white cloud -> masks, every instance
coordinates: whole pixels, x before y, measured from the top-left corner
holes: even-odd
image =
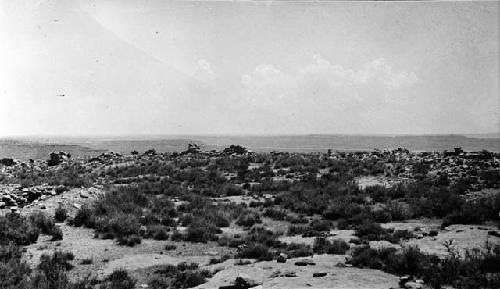
[[[394,70],[387,60],[381,58],[368,62],[359,69],[346,68],[340,65],[332,63],[318,55],[313,55],[313,62],[295,73],[285,73],[270,64],[260,64],[250,73],[242,76],[241,80],[244,98],[252,104],[266,106],[285,101],[290,102],[299,102],[303,104],[308,101],[317,104],[336,104],[340,106],[345,106],[353,102],[366,101],[375,103],[388,101],[387,96],[399,90],[410,87],[418,83],[419,79],[414,72],[403,71],[399,72]]]
[[[214,72],[211,67],[210,63],[207,60],[203,59],[199,59],[197,63],[197,65],[196,69],[193,74],[193,77],[201,82],[208,88],[213,92],[216,90],[216,76]]]
[[[390,64],[383,58],[376,59],[365,64],[361,69],[357,70],[349,69],[337,64],[332,64],[327,60],[318,55],[313,56],[315,62],[301,71],[302,76],[306,77],[311,75],[328,80],[333,87],[341,85],[377,85],[389,89],[397,89],[407,87],[416,84],[419,80],[414,72],[395,72]]]

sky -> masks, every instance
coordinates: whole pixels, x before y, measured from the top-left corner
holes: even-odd
[[[90,135],[213,134],[422,134],[500,133],[499,54],[499,2],[370,2],[234,1],[230,2],[160,1],[16,1],[0,0],[0,136],[43,135],[77,136]]]

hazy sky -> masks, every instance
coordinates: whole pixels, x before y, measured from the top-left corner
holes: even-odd
[[[365,134],[476,133],[499,132],[500,123],[499,68],[499,2],[325,2],[315,3],[293,2],[178,2],[156,1],[21,1],[0,0],[0,136],[35,134],[39,135],[158,134],[261,134],[342,133]]]

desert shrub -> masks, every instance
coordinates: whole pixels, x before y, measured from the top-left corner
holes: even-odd
[[[55,221],[60,222],[64,222],[66,220],[67,216],[67,210],[65,208],[59,207],[55,210],[55,213],[54,217]]]
[[[171,236],[171,240],[174,241],[182,241],[184,239],[184,235],[180,232],[178,230],[174,230]]]
[[[74,255],[69,252],[63,252],[57,251],[50,255],[42,255],[40,259],[40,263],[37,267],[37,270],[31,281],[33,288],[66,288],[70,287],[70,282],[68,278],[65,273],[67,270],[71,270],[74,266],[68,262],[74,259]]]
[[[147,234],[149,236],[156,240],[168,240],[169,236],[168,232],[168,228],[162,225],[156,225],[148,227]]]
[[[52,239],[50,240],[54,241],[58,241],[63,239],[63,233],[61,229],[62,228],[56,227],[53,228],[51,233]]]
[[[250,230],[245,238],[245,243],[249,244],[256,243],[262,244],[266,246],[271,247],[278,248],[283,247],[284,244],[277,239],[279,235],[274,233],[274,232],[263,227],[258,226],[260,227],[254,227]]]
[[[41,233],[49,235],[51,235],[53,240],[62,240],[63,236],[63,234],[60,228],[55,225],[54,220],[53,220],[43,213],[38,211],[31,214],[29,218],[32,223],[37,227],[39,228]]]
[[[273,208],[270,208],[266,209],[263,215],[274,220],[285,220],[285,219],[287,216],[287,212],[284,210]]]
[[[349,222],[345,219],[342,218],[337,221],[337,229],[340,230],[344,230],[348,229],[349,225]]]
[[[293,224],[307,224],[309,221],[305,216],[301,215],[296,216],[294,215],[287,215],[285,219],[285,221],[286,221]]]
[[[288,227],[287,234],[290,235],[300,235],[310,231],[311,230],[309,226],[301,225],[291,225]]]
[[[243,214],[237,219],[236,224],[242,226],[246,227],[250,227],[258,223],[262,223],[262,221],[259,214],[254,212],[247,212]]]
[[[323,237],[316,237],[313,244],[313,249],[314,253],[321,254],[343,255],[344,254],[348,251],[350,247],[348,243],[342,240],[337,240],[329,241],[327,238]]]
[[[233,185],[229,185],[225,187],[223,191],[226,196],[240,196],[244,194],[244,191],[240,188]]]
[[[417,247],[408,247],[399,252],[395,249],[390,248],[382,249],[372,249],[367,246],[359,247],[354,250],[351,262],[355,267],[366,267],[374,269],[381,269],[386,272],[401,275],[411,275],[423,278],[425,282],[433,288],[440,288],[444,285],[450,285],[456,288],[497,288],[500,283],[500,246],[489,246],[487,243],[485,250],[478,250],[466,251],[466,255],[462,256],[452,250],[449,255],[443,259],[436,256],[424,254]]]
[[[356,226],[355,229],[355,234],[357,237],[369,240],[380,240],[380,236],[384,234],[385,234],[386,230],[381,227],[380,224],[374,222],[370,220],[367,220],[362,223]]]
[[[118,213],[108,218],[100,218],[96,220],[96,230],[98,233],[105,234],[109,233],[116,238],[121,238],[126,237],[131,235],[135,235],[139,234],[140,228],[141,226],[137,218],[132,215],[123,213]]]
[[[68,190],[65,186],[59,186],[55,188],[55,192],[56,194],[60,194]]]
[[[363,207],[361,205],[345,200],[336,200],[330,202],[326,209],[322,212],[323,218],[330,220],[335,220],[340,218],[344,218],[346,219],[350,218],[355,215],[360,213],[363,211]]]
[[[242,266],[247,265],[253,263],[249,260],[239,259],[238,260],[234,262],[234,265],[238,266]]]
[[[0,245],[4,245],[6,244],[13,243],[16,245],[28,245],[37,241],[40,233],[40,229],[34,224],[28,220],[24,217],[13,214],[7,214],[4,216],[0,216]]]
[[[393,221],[397,221],[406,220],[412,217],[411,214],[405,206],[399,202],[395,201],[392,201],[387,204],[386,208],[386,212],[391,215],[391,220]]]
[[[172,288],[190,288],[195,287],[201,284],[206,283],[207,278],[211,277],[211,273],[207,270],[189,270],[187,271],[182,271],[177,273],[172,283]]]
[[[177,246],[172,244],[168,244],[166,245],[165,245],[164,249],[168,251],[177,249]]]
[[[127,272],[127,271],[121,269],[117,270],[116,270],[106,277],[103,282],[100,286],[99,288],[102,289],[133,289],[135,288],[136,280],[129,276]]]
[[[88,228],[94,228],[95,226],[95,217],[93,214],[92,210],[87,206],[82,206],[77,212],[75,216],[69,223],[72,225],[77,227],[84,226]]]
[[[194,242],[198,242],[205,243],[209,241],[216,241],[217,239],[216,234],[222,232],[217,227],[210,223],[209,223],[202,219],[197,219],[188,227],[187,232],[185,239],[187,241]]]
[[[211,277],[212,273],[207,270],[200,270],[197,263],[180,263],[176,266],[172,265],[165,265],[156,270],[155,274],[159,275],[154,278],[149,282],[149,286],[154,289],[158,288],[190,288],[195,287],[206,282],[206,279]]]
[[[392,215],[388,212],[385,210],[376,210],[378,211],[373,211],[372,213],[374,221],[378,222],[379,223],[387,223],[391,221],[392,219]]]
[[[89,258],[85,258],[87,259],[82,259],[80,262],[81,265],[89,265],[93,263],[93,260]]]
[[[31,270],[29,266],[26,262],[22,260],[22,252],[20,247],[12,243],[7,245],[0,245],[0,287],[3,288],[13,289],[16,288],[28,288],[29,277]]]
[[[241,258],[256,259],[260,261],[269,261],[273,259],[273,255],[270,251],[269,247],[265,245],[256,243],[257,244],[251,244],[247,246],[242,249],[236,254],[236,258]]]
[[[117,239],[118,244],[121,245],[125,245],[131,247],[135,246],[136,245],[141,244],[142,240],[142,238],[138,235],[125,235],[127,236],[122,236]]]
[[[357,267],[375,269],[381,269],[385,266],[384,261],[388,260],[389,256],[391,256],[395,253],[396,249],[393,248],[373,249],[368,246],[362,246],[354,249],[351,260],[350,261],[353,266]]]
[[[305,257],[312,256],[313,254],[313,250],[309,245],[303,244],[292,243],[287,245],[285,249],[283,251],[291,258]]]
[[[230,256],[226,254],[227,255],[224,255],[219,258],[210,258],[209,263],[210,264],[215,264],[222,263],[230,258]]]
[[[332,224],[330,221],[324,220],[314,220],[310,223],[310,227],[315,231],[330,231]]]

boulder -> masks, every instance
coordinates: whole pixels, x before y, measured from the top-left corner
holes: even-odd
[[[76,203],[75,204],[74,202],[73,207],[77,209],[81,209],[82,206],[80,204]]]
[[[423,287],[423,285],[419,283],[415,282],[408,282],[404,284],[404,288],[407,289],[422,289]]]
[[[341,262],[339,262],[334,266],[341,268],[347,267],[345,266],[347,265]]]
[[[294,263],[296,264],[294,265],[299,266],[312,266],[316,265],[312,260],[308,259],[303,259]]]

